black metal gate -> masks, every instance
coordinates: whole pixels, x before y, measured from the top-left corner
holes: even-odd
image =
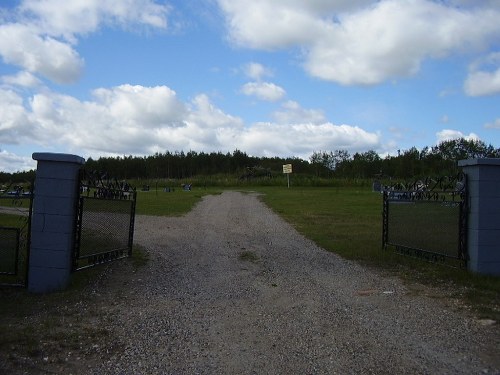
[[[440,262],[456,266],[465,267],[468,259],[466,238],[467,230],[467,186],[465,174],[461,173],[456,176],[446,176],[438,178],[429,178],[408,183],[400,183],[384,188],[383,195],[383,247],[393,246],[398,253],[422,258],[429,261]]]
[[[10,186],[0,193],[0,285],[15,286],[26,287],[28,282],[31,224],[31,220],[33,196],[33,182],[26,186]]]
[[[76,223],[76,232],[73,269],[75,271],[119,259],[128,257],[132,254],[136,196],[135,190],[125,182],[111,179],[104,175],[93,172],[89,173],[82,169]]]

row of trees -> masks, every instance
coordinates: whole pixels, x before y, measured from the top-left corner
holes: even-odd
[[[190,151],[186,153],[182,152],[174,152],[158,153],[145,157],[130,156],[120,157],[102,157],[97,160],[90,159],[86,160],[86,168],[93,170],[109,171],[115,178],[122,179],[140,178],[147,179],[155,178],[180,179],[191,178],[197,176],[206,176],[219,174],[237,176],[244,178],[249,178],[253,176],[269,175],[282,170],[282,164],[292,163],[299,173],[308,173],[311,167],[309,162],[298,158],[258,157],[250,156],[240,150],[236,150],[232,153],[209,153]]]
[[[447,174],[455,174],[458,170],[456,161],[471,158],[500,158],[500,150],[477,140],[458,139],[443,142],[433,147],[426,147],[420,150],[414,147],[407,150],[398,151],[398,155],[383,158],[373,150],[351,154],[346,150],[324,151],[314,152],[308,161],[294,157],[288,158],[272,157],[253,157],[237,149],[233,153],[176,152],[166,152],[144,157],[135,156],[113,157],[102,157],[96,160],[89,158],[86,162],[86,168],[90,170],[105,171],[114,177],[120,179],[185,179],[197,176],[228,175],[246,179],[257,177],[271,178],[282,174],[282,164],[293,164],[293,174],[314,176],[324,178],[350,178],[359,179],[381,177],[408,178]],[[11,181],[27,181],[32,179],[34,171],[12,174],[0,172],[0,183]]]
[[[407,150],[398,150],[398,155],[382,158],[373,150],[362,153],[349,154],[347,150],[339,150],[327,152],[323,151],[313,153],[310,159],[311,163],[316,166],[316,173],[320,176],[356,178],[368,178],[379,176],[402,178],[420,177],[446,174],[450,175],[458,172],[457,161],[472,158],[500,158],[500,148],[495,148],[491,145],[487,145],[483,142],[478,140],[467,140],[462,138],[442,142],[436,146],[426,147],[419,151],[415,146]]]

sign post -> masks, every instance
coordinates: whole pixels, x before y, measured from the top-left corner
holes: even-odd
[[[283,173],[287,175],[287,183],[288,189],[290,186],[290,175],[292,172],[292,164],[287,164],[283,165]]]

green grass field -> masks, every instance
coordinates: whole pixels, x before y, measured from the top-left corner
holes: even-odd
[[[165,192],[161,190],[152,190],[147,192],[139,191],[137,193],[137,197],[136,214],[163,216],[180,216],[190,211],[194,205],[200,201],[204,195],[215,194],[219,194],[223,191],[219,188],[195,188],[191,191],[184,191],[179,188],[172,192]]]

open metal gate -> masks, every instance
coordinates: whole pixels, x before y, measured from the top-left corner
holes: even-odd
[[[105,175],[94,172],[90,173],[82,169],[76,221],[76,234],[73,267],[74,271],[80,270],[100,264],[131,256],[132,252],[136,198],[136,191],[125,182],[111,179]]]
[[[429,178],[408,183],[399,183],[383,188],[383,247],[387,248],[390,244],[398,253],[422,258],[429,261],[440,262],[456,266],[465,267],[468,259],[467,248],[467,183],[465,174],[461,173],[456,176],[446,176],[438,178]]]

